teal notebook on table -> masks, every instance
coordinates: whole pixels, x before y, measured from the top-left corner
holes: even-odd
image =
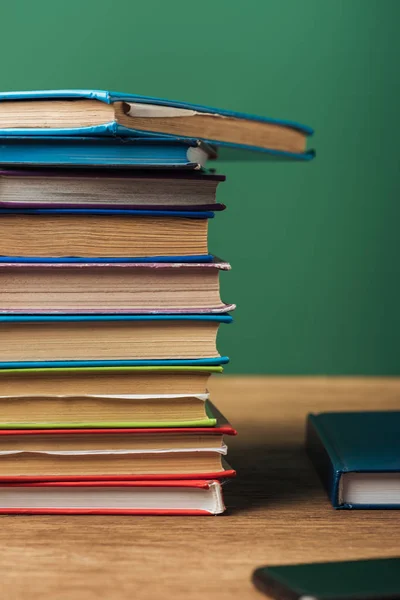
[[[400,558],[385,558],[379,559],[287,565],[262,567],[257,569],[253,575],[253,581],[257,588],[272,598],[280,600],[400,600]]]
[[[307,421],[306,449],[329,495],[332,505],[336,508],[400,508],[400,411],[389,411],[385,412],[354,412],[310,414]]]
[[[313,152],[306,149],[307,137],[313,133],[312,129],[293,121],[275,119],[198,105],[138,95],[96,90],[47,90],[47,91],[0,92],[0,136],[37,136],[45,135],[60,136],[122,136],[161,137],[177,140],[201,140],[210,144],[258,151],[284,157],[307,160],[313,157]]]
[[[184,366],[219,365],[228,362],[228,358],[220,355],[215,344],[220,324],[232,323],[232,317],[228,315],[153,315],[113,314],[111,315],[0,315],[0,369],[16,368],[70,367],[139,366]]]

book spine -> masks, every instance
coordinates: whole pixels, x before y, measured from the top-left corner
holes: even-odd
[[[326,434],[321,427],[314,415],[309,415],[307,420],[306,433],[306,450],[312,463],[326,490],[333,507],[340,508],[339,489],[340,478],[343,471],[342,465],[339,457],[330,442]]]

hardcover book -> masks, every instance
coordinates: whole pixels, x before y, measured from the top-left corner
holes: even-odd
[[[130,170],[113,169],[104,170],[66,169],[9,169],[0,171],[0,208],[90,208],[179,211],[222,211],[226,206],[216,202],[216,191],[219,183],[225,181],[225,176],[194,171]]]
[[[212,480],[194,480],[179,481],[168,480],[164,481],[104,481],[80,482],[13,483],[0,485],[0,514],[80,514],[125,515],[184,515],[201,516],[221,514],[225,510],[220,482]]]
[[[2,395],[21,397],[26,397],[30,395],[38,397],[58,396],[61,390],[66,395],[75,397],[81,395],[99,396],[104,395],[148,394],[155,395],[180,394],[192,396],[207,394],[209,378],[213,374],[220,374],[224,369],[220,366],[114,366],[100,367],[54,367],[26,368],[0,368],[0,387]]]
[[[23,136],[3,135],[0,139],[0,163],[2,167],[28,167],[32,168],[41,167],[83,168],[90,169],[117,169],[185,170],[192,171],[199,170],[204,167],[208,159],[217,157],[214,149],[195,140],[180,140],[161,138],[131,138],[105,137],[56,136],[52,135],[44,136]]]
[[[18,396],[0,393],[0,429],[63,428],[121,428],[186,427],[215,426],[216,418],[209,401],[209,393],[196,395],[182,394],[78,394],[70,396],[60,389],[58,394],[40,395],[29,393]]]
[[[179,314],[224,313],[234,309],[236,305],[223,303],[220,296],[219,274],[230,269],[230,264],[215,258],[212,262],[193,263],[179,262],[86,263],[44,262],[36,263],[0,262],[0,277],[2,284],[2,290],[0,296],[0,314],[33,314],[37,313],[58,314],[136,314],[156,314],[160,313]]]
[[[35,259],[68,259],[76,258],[79,262],[113,260],[120,259],[132,262],[136,259],[156,262],[158,257],[171,262],[188,258],[192,260],[211,260],[208,250],[208,220],[214,216],[214,212],[174,211],[148,211],[105,209],[0,209],[0,223],[2,234],[0,238],[0,255],[5,263],[8,257],[12,257],[14,262],[25,261],[35,262]]]
[[[223,436],[237,434],[216,408],[212,407],[215,413],[214,427],[108,428],[106,424],[102,429],[77,428],[73,429],[0,429],[0,481],[105,480],[184,479],[203,479],[232,477],[236,474],[225,461],[227,449]]]
[[[324,413],[308,416],[306,446],[310,457],[328,493],[334,508],[400,508],[400,412],[389,411],[385,412],[372,412]]]
[[[395,600],[400,598],[400,558],[394,558],[363,560],[261,567],[253,573],[253,581],[258,589],[270,597],[279,600]]]
[[[186,365],[190,366],[222,364],[228,361],[228,357],[221,357],[216,347],[216,337],[220,323],[230,323],[233,319],[228,315],[32,315],[1,315],[0,320],[0,337],[2,344],[0,350],[0,367],[5,368],[59,366],[107,366]]]
[[[144,137],[164,135],[164,137],[200,139],[209,143],[249,149],[302,159],[312,158],[312,153],[306,150],[306,138],[313,133],[311,129],[296,122],[279,120],[181,102],[143,96],[98,90],[50,90],[44,91],[8,92],[0,94],[0,135],[62,135],[125,136],[140,135]]]

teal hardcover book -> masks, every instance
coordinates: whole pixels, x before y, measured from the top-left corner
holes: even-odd
[[[272,598],[283,600],[393,600],[400,599],[400,558],[391,558],[319,563],[272,566],[258,568],[253,575],[253,581],[257,588]]]
[[[306,449],[329,495],[332,505],[336,508],[400,508],[400,411],[389,411],[385,412],[353,412],[309,414],[307,422]]]
[[[306,140],[313,132],[311,128],[292,121],[275,119],[177,101],[101,90],[49,90],[41,91],[5,92],[0,94],[0,136],[16,135],[37,136],[41,135],[68,136],[124,136],[161,137],[177,140],[198,140],[217,145],[253,150],[280,156],[306,160],[313,157],[313,152],[306,149]]]
[[[150,315],[114,314],[112,315],[0,315],[0,369],[15,368],[132,366],[212,366],[226,363],[229,359],[219,354],[216,345],[217,334],[220,324],[232,323],[231,315]]]
[[[36,129],[22,132],[5,129],[0,132],[0,164],[4,167],[15,168],[50,167],[121,169],[137,169],[198,171],[205,165],[208,158],[215,158],[215,152],[211,147],[194,140],[179,140],[155,137],[125,137],[107,136],[95,137],[79,131],[80,135],[72,135],[62,131],[57,132],[49,129],[38,134]]]

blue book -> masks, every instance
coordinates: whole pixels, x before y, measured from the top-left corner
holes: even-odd
[[[0,237],[0,263],[86,263],[189,262],[211,262],[214,258],[207,252],[207,220],[214,217],[214,212],[204,211],[157,210],[70,208],[0,208],[0,226],[3,233]]]
[[[309,414],[307,422],[306,449],[329,495],[332,505],[336,508],[400,508],[400,411],[388,411],[386,412],[357,412]]]
[[[0,94],[0,135],[21,135],[38,136],[42,135],[115,136],[134,136],[200,140],[216,145],[253,150],[280,156],[307,160],[313,157],[313,152],[306,149],[307,137],[313,133],[311,128],[292,121],[276,119],[178,101],[99,90],[50,90],[42,91],[5,92]],[[21,110],[21,99],[26,112]]]
[[[231,323],[233,318],[229,315],[150,315],[114,314],[112,315],[0,315],[0,368],[87,367],[122,366],[207,366],[220,365],[228,362],[228,358],[219,354],[216,345],[217,332],[220,324]]]
[[[160,169],[199,170],[204,166],[208,158],[216,158],[215,150],[195,140],[178,140],[153,137],[126,137],[122,138],[114,137],[94,137],[50,135],[47,129],[47,136],[12,135],[11,130],[5,135],[0,133],[0,164],[4,167],[57,167],[90,168],[95,167],[108,168],[141,169],[145,168]]]

